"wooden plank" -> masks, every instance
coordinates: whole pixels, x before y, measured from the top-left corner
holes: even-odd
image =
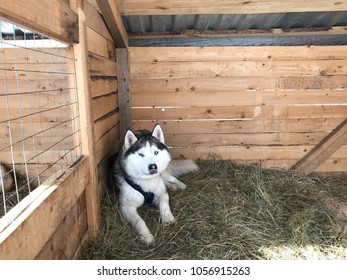
[[[324,90],[343,89],[347,88],[347,81],[346,76],[294,76],[292,77],[233,77],[229,78],[215,77],[206,78],[196,77],[193,79],[189,78],[163,79],[130,79],[130,81],[132,92],[169,92],[210,91],[229,91],[233,90],[262,91],[287,90],[309,90],[320,89]]]
[[[314,171],[318,167],[344,144],[347,142],[347,119],[346,119],[340,124],[313,149],[304,157],[293,166],[292,170],[299,174],[307,175]]]
[[[51,186],[39,186],[44,189],[43,193],[12,223],[0,234],[0,259],[34,259],[55,231],[70,209],[77,201],[90,179],[88,161],[85,157],[77,165],[72,168],[62,177]],[[42,226],[42,221],[45,221],[45,226]]]
[[[19,87],[18,85],[18,81],[16,80],[6,80],[6,83],[1,80],[0,79],[0,84],[6,85],[6,91],[2,91],[1,90],[0,95],[4,93],[7,94],[28,93],[34,93],[44,91],[53,91],[59,89],[62,83],[62,80],[58,79],[54,79],[51,77],[47,77],[45,78],[41,76],[39,79],[31,79],[19,80]]]
[[[43,260],[66,259],[72,259],[85,234],[87,230],[86,200],[84,191],[76,202],[61,222],[57,229],[38,254],[35,259]]]
[[[132,92],[132,101],[133,107],[175,107],[179,106],[183,107],[206,106],[262,106],[294,105],[313,105],[311,104],[322,105],[347,104],[347,90],[311,90],[307,91],[303,90],[287,91],[221,91],[217,90],[208,92],[200,91],[188,91],[184,92],[177,88],[178,92],[165,92],[161,91],[155,92],[148,91],[140,92]]]
[[[108,78],[97,78],[93,77],[90,82],[90,89],[92,98],[94,98],[98,97],[112,93],[117,93],[118,91],[118,84],[116,79]]]
[[[118,106],[118,95],[116,94],[109,94],[107,95],[95,98],[92,99],[92,112],[93,120],[94,122],[100,118],[115,110]]]
[[[318,0],[314,2],[307,0],[300,1],[300,6],[296,0],[284,1],[271,0],[269,1],[260,0],[248,1],[239,0],[231,1],[220,0],[214,1],[206,1],[200,0],[188,1],[172,0],[164,2],[160,0],[119,0],[119,5],[120,13],[126,15],[157,15],[190,14],[244,14],[267,13],[309,12],[316,12],[339,11],[347,10],[347,1],[341,1],[337,2],[332,0]]]
[[[194,62],[198,61],[203,62],[216,62],[239,61],[301,61],[309,59],[310,60],[334,60],[347,59],[347,46],[251,46],[233,46],[229,47],[185,47],[183,52],[181,47],[146,47],[145,52],[143,48],[137,47],[129,47],[129,55],[131,63],[132,64],[140,62],[163,62],[167,61],[174,62]]]
[[[113,42],[108,40],[92,29],[88,27],[87,28],[87,44],[88,50],[89,52],[100,56],[108,59],[115,60],[116,55],[115,50],[116,48]]]
[[[121,116],[120,125],[120,134],[121,138],[123,138],[127,130],[131,128],[131,123],[132,119],[131,110],[132,104],[131,97],[132,93],[130,91],[130,81],[129,77],[130,73],[129,66],[128,50],[124,48],[116,50],[117,56],[118,86],[119,108],[119,112]]]
[[[223,121],[214,120],[198,121],[160,121],[156,122],[152,121],[133,121],[133,129],[145,129],[152,130],[154,125],[158,122],[162,127],[165,134],[199,134],[232,133],[263,133],[286,132],[296,133],[317,132],[331,132],[335,127],[341,123],[342,119],[301,119],[279,120],[261,120],[245,120]]]
[[[302,62],[294,61],[252,61],[216,62],[165,62],[145,62],[141,63],[135,62],[131,64],[131,78],[136,79],[159,78],[214,77],[226,77],[226,78],[243,76],[250,77],[258,77],[256,76],[269,77],[300,76],[340,75],[347,76],[347,60],[307,60]]]
[[[97,0],[98,5],[101,12],[112,37],[115,43],[118,48],[127,48],[128,46],[128,39],[126,31],[121,17],[119,11],[118,5],[116,1],[108,0]]]
[[[120,119],[119,113],[117,111],[113,111],[104,117],[100,119],[95,122],[95,126],[94,133],[95,133],[94,138],[95,142],[99,141],[103,136],[105,134],[114,127],[118,125],[119,125]]]
[[[128,34],[132,41],[139,41],[142,39],[146,40],[150,39],[151,41],[163,39],[169,39],[172,41],[187,38],[196,39],[200,38],[201,39],[235,39],[237,40],[245,37],[249,39],[253,37],[255,39],[272,37],[272,40],[276,40],[276,37],[283,37],[291,39],[295,36],[303,38],[309,36],[315,36],[315,38],[325,36],[332,36],[336,37],[347,34],[347,32],[344,26],[335,26],[327,28],[329,27],[290,28],[252,29],[253,28],[245,29],[209,30],[194,29],[192,30],[184,30],[180,32],[174,31],[167,31],[135,32]],[[209,19],[210,15],[208,15],[203,26],[205,27]],[[175,22],[180,18],[175,17]],[[199,28],[199,25],[196,25],[195,28]],[[217,17],[216,15],[212,15],[212,17]]]
[[[49,64],[64,63],[68,58],[67,48],[2,48],[0,51],[3,55],[3,62],[6,64],[28,65],[33,64]],[[52,60],[52,54],[55,57]]]
[[[346,158],[342,159],[336,159],[332,158],[334,159],[329,159],[325,161],[314,171],[315,173],[319,172],[347,172],[347,160]]]
[[[261,146],[276,145],[280,146],[297,145],[315,145],[328,134],[325,132],[316,132],[312,133],[310,132],[296,133],[287,132],[267,133],[257,132],[255,133],[236,133],[196,134],[189,133],[185,134],[169,134],[165,133],[165,138],[166,144],[170,147],[192,147],[207,146],[212,147],[217,146],[252,145]]]
[[[91,4],[89,0],[84,0],[84,8],[86,16],[86,25],[104,37],[108,40],[112,42],[113,41],[112,37],[109,32],[107,27],[102,16],[98,10]]]
[[[133,120],[194,120],[214,119],[225,120],[248,119],[282,119],[329,118],[342,118],[347,117],[347,105],[341,106],[311,106],[278,106],[274,107],[264,106],[219,106],[197,107],[167,107],[155,108],[151,107],[139,108],[132,108]]]
[[[74,73],[66,73],[67,71],[66,66],[66,62],[55,62],[57,63],[52,62],[56,58],[53,56],[51,56],[52,61],[51,62],[53,63],[29,63],[3,63],[1,69],[4,70],[1,74],[0,78],[2,79],[4,78],[4,74],[3,72],[6,71],[6,78],[12,79],[11,78],[11,73],[14,72],[19,72],[19,74],[23,74],[20,72],[26,72],[30,73],[33,72],[37,72],[38,74],[44,72],[44,73],[57,74],[55,75],[62,74],[68,74],[72,75]]]
[[[11,108],[12,109],[21,109],[19,108],[28,109],[39,109],[47,111],[52,110],[67,109],[71,105],[68,103],[69,97],[68,90],[61,89],[60,93],[58,88],[57,91],[51,92],[42,92],[30,94],[7,95],[0,95],[0,108],[3,109]]]
[[[79,38],[78,31],[78,18],[76,13],[71,10],[67,2],[56,0],[53,1],[49,0],[35,1],[37,0],[5,0],[0,2],[0,17],[3,17],[8,20],[26,28],[31,29],[52,38],[61,40],[68,43],[78,42]],[[29,11],[35,11],[33,12],[27,12]]]
[[[96,77],[100,76],[101,77],[116,77],[117,75],[117,66],[116,61],[104,58],[91,53],[89,55],[89,61],[90,75]]]
[[[90,171],[90,183],[86,187],[86,191],[88,223],[88,233],[91,237],[95,237],[98,233],[100,222],[100,200],[101,192],[96,169],[94,142],[94,123],[92,115],[91,95],[89,88],[89,74],[90,74],[88,62],[88,44],[90,41],[88,30],[85,21],[85,14],[81,0],[77,1],[76,11],[79,18],[79,29],[80,43],[73,46],[76,60],[76,78],[78,93],[80,120],[82,147],[82,154],[88,156],[88,167]]]
[[[96,146],[95,148],[96,152],[95,154],[96,162],[99,164],[104,158],[107,155],[112,151],[115,152],[117,149],[118,151],[120,135],[119,134],[119,126],[117,125],[110,130],[101,137],[95,145]]]
[[[187,148],[181,147],[169,149],[173,158],[187,158],[196,160],[197,159],[207,159],[210,155],[215,155],[219,158],[225,160],[243,160],[251,161],[268,160],[268,159],[275,160],[296,160],[305,155],[313,147],[311,146],[246,146],[219,146],[215,147],[191,147]]]

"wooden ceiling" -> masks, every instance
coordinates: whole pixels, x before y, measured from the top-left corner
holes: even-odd
[[[143,46],[169,46],[192,45],[196,46],[213,45],[284,45],[331,44],[347,44],[347,0],[338,1],[328,0],[292,0],[288,1],[276,0],[243,0],[218,0],[214,1],[198,0],[168,0],[164,1],[158,0],[90,0],[94,5],[99,7],[111,32],[116,26],[124,32],[126,44],[120,45]]]

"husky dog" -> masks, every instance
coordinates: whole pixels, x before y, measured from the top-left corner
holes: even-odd
[[[113,164],[112,177],[120,191],[119,201],[121,214],[133,227],[139,235],[141,240],[150,245],[155,240],[143,219],[138,214],[137,209],[143,205],[151,203],[158,206],[162,225],[172,224],[176,220],[170,210],[169,201],[169,196],[166,188],[173,190],[181,190],[186,188],[186,185],[178,180],[175,176],[177,176],[194,171],[198,169],[197,165],[192,160],[187,160],[171,161],[171,157],[168,149],[165,144],[163,132],[160,126],[156,125],[152,132],[145,130],[132,131],[128,130],[125,136],[123,145],[116,160]]]
[[[14,186],[14,180],[12,175],[8,170],[4,164],[0,163],[0,193],[6,192],[12,190]]]

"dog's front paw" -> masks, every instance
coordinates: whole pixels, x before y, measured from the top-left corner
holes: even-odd
[[[147,244],[145,245],[150,245],[154,243],[154,238],[152,234],[151,233],[147,233],[149,234],[140,235],[140,240],[145,243]]]
[[[174,217],[171,213],[166,213],[168,214],[163,215],[162,220],[162,224],[165,226],[171,224],[175,222],[175,218]]]

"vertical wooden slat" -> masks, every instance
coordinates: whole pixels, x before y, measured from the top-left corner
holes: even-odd
[[[129,81],[129,75],[130,71],[129,66],[129,60],[128,49],[122,48],[116,50],[117,69],[118,89],[119,106],[120,118],[120,133],[121,139],[123,138],[127,129],[131,129],[131,119],[132,121],[131,112],[131,97]]]
[[[82,146],[82,151],[84,155],[88,156],[89,160],[90,176],[90,184],[86,188],[87,211],[88,229],[89,236],[96,236],[99,228],[100,220],[100,187],[98,183],[97,172],[95,160],[94,123],[92,118],[91,97],[89,86],[89,70],[87,44],[87,30],[85,20],[85,13],[83,7],[83,0],[77,0],[76,11],[79,17],[79,33],[80,37],[79,44],[74,45],[76,64],[76,77],[79,105]]]

